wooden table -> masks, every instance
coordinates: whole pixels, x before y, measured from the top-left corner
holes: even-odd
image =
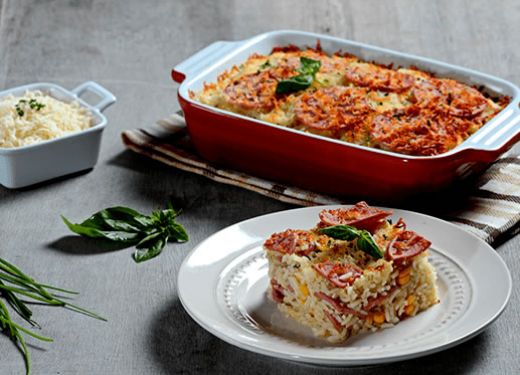
[[[113,91],[118,98],[118,103],[106,111],[109,123],[104,135],[99,164],[92,172],[23,190],[0,189],[0,254],[40,279],[80,291],[77,302],[106,316],[110,322],[104,323],[56,308],[35,307],[35,318],[43,327],[42,333],[54,338],[56,342],[31,348],[35,374],[157,374],[162,373],[197,374],[279,374],[352,373],[419,374],[456,373],[496,374],[519,373],[520,294],[515,287],[508,307],[500,319],[481,335],[453,349],[420,359],[378,367],[350,369],[321,369],[273,359],[235,348],[210,335],[190,319],[181,306],[176,294],[176,275],[181,262],[190,249],[215,231],[241,220],[292,207],[254,193],[215,183],[205,178],[168,168],[124,150],[120,137],[121,130],[149,124],[177,109],[176,86],[170,79],[171,68],[189,55],[216,40],[237,40],[268,30],[291,28],[324,33],[434,58],[491,73],[520,85],[520,2],[512,0],[493,3],[486,1],[283,1],[112,1],[82,0],[58,1],[0,1],[0,90],[35,81],[53,82],[71,89],[86,80],[95,80]],[[100,251],[93,242],[70,235],[59,218],[60,213],[78,221],[98,209],[115,205],[127,205],[146,212],[164,205],[170,198],[185,209],[180,219],[190,232],[191,241],[183,245],[170,245],[158,259],[137,265],[131,259],[131,249],[108,252]],[[0,336],[1,374],[23,373],[24,368],[21,355],[5,336]],[[519,285],[519,236],[497,248],[512,271],[514,284]]]

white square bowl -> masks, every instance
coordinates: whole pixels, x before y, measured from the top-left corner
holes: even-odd
[[[27,146],[12,148],[0,148],[0,184],[8,188],[20,188],[69,174],[93,168],[97,162],[98,158],[102,134],[108,120],[101,112],[116,101],[115,96],[97,83],[88,81],[72,90],[68,90],[58,85],[47,83],[38,83],[21,86],[0,92],[0,100],[7,95],[22,96],[27,91],[39,90],[59,100],[66,102],[78,101],[82,107],[89,110],[93,118],[93,123],[91,127],[85,130],[69,134],[61,137]],[[100,97],[100,101],[94,105],[89,104],[79,97],[86,92],[91,92]]]

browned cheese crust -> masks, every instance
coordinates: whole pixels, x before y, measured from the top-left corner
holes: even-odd
[[[222,73],[216,83],[206,84],[203,90],[191,96],[205,104],[272,123],[361,145],[408,155],[427,156],[445,153],[457,146],[491,119],[509,103],[509,98],[491,99],[477,89],[448,78],[439,78],[415,68],[399,69],[363,61],[349,54],[328,55],[318,48],[301,50],[293,46],[274,49],[270,55],[253,54],[246,62]],[[300,57],[321,61],[321,66],[312,83],[308,88],[288,94],[276,94],[278,82],[299,75]]]

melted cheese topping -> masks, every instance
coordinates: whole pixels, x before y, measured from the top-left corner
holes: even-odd
[[[444,153],[457,146],[491,119],[509,103],[507,96],[495,101],[471,87],[450,79],[437,78],[430,74],[413,68],[397,69],[363,61],[352,55],[346,54],[327,55],[318,48],[301,50],[294,46],[275,48],[270,55],[253,54],[242,64],[220,74],[216,83],[206,83],[203,90],[197,93],[190,93],[193,98],[205,104],[268,122],[349,142],[404,154],[425,156]],[[275,91],[279,81],[298,75],[301,56],[321,61],[321,66],[310,87],[290,94],[277,95]]]

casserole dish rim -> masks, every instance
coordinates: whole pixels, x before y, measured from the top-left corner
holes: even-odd
[[[178,94],[179,98],[205,111],[210,111],[221,116],[230,116],[241,120],[314,138],[318,140],[340,144],[345,147],[350,147],[397,159],[431,160],[454,157],[463,152],[476,152],[501,154],[505,152],[504,148],[512,147],[520,138],[520,88],[508,81],[492,75],[433,59],[401,52],[368,44],[322,34],[292,30],[278,30],[259,34],[247,39],[236,41],[218,41],[206,47],[177,65],[172,71],[172,78],[179,83]],[[415,63],[425,63],[433,67],[443,68],[454,73],[463,73],[476,79],[476,81],[488,80],[493,81],[512,92],[511,102],[478,130],[454,148],[441,154],[426,156],[404,154],[356,144],[303,131],[279,125],[208,105],[191,98],[189,94],[192,85],[216,70],[218,74],[223,73],[221,66],[230,60],[234,56],[241,52],[247,51],[254,54],[254,46],[264,40],[280,36],[296,36],[312,38],[316,41],[328,41],[345,45],[345,50],[349,47],[356,47],[392,57],[399,58],[409,61],[411,66]],[[215,46],[227,46],[226,54],[220,54],[214,61],[198,70],[190,72],[183,72],[193,60],[200,65],[200,60],[208,56],[204,52]],[[478,143],[488,137],[487,143],[491,143],[491,147]],[[509,127],[500,128],[503,122]],[[482,84],[488,89],[494,91],[488,85]],[[497,140],[501,140],[498,145],[494,144]],[[431,72],[440,76],[436,71]]]

